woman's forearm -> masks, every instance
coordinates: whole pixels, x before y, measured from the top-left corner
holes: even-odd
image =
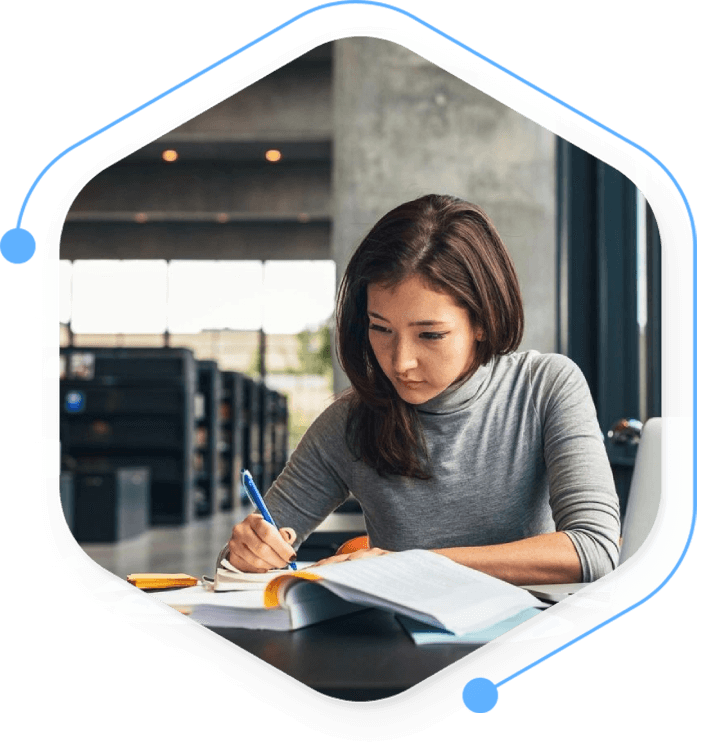
[[[580,582],[582,578],[581,564],[573,543],[567,535],[561,532],[554,532],[508,543],[485,546],[448,548],[432,550],[456,562],[491,575],[517,585]]]

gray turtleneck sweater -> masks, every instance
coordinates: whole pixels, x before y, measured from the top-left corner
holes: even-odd
[[[566,533],[578,551],[584,581],[592,581],[612,570],[617,563],[620,527],[618,499],[588,386],[578,367],[564,356],[531,351],[497,357],[481,368],[465,383],[452,387],[430,401],[417,407],[434,475],[429,481],[396,476],[380,478],[374,469],[354,459],[344,440],[348,401],[342,397],[326,409],[309,428],[286,467],[264,499],[278,526],[292,527],[297,533],[297,546],[352,493],[362,507],[371,545],[392,551],[486,545],[510,542],[558,530]]]

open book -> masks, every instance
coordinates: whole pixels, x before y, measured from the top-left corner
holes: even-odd
[[[545,606],[535,597],[523,589],[456,563],[437,553],[421,550],[412,550],[315,567],[300,571],[280,573],[269,582],[264,591],[234,591],[219,593],[202,587],[152,594],[155,598],[190,614],[197,621],[207,626],[258,629],[291,630],[367,607],[378,607],[457,634],[463,634],[487,628],[530,608]]]

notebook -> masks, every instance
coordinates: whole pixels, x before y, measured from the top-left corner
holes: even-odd
[[[285,573],[286,569],[273,570],[265,573],[249,573],[241,571],[230,564],[228,560],[222,559],[213,579],[204,577],[204,581],[211,584],[216,592],[234,591],[257,590],[263,591],[271,580]],[[309,562],[297,563],[299,569],[304,569],[314,563]]]
[[[528,608],[513,616],[488,627],[461,635],[457,635],[448,631],[430,626],[402,615],[396,615],[397,619],[404,628],[416,645],[451,644],[484,644],[502,635],[517,626],[539,614],[541,610],[537,608]]]

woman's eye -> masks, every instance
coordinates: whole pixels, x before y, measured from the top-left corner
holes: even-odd
[[[431,340],[441,340],[447,336],[447,332],[424,332],[420,334],[420,338]]]
[[[369,329],[369,330],[384,333],[388,333],[389,329],[385,328],[382,326],[375,324],[370,324]]]

